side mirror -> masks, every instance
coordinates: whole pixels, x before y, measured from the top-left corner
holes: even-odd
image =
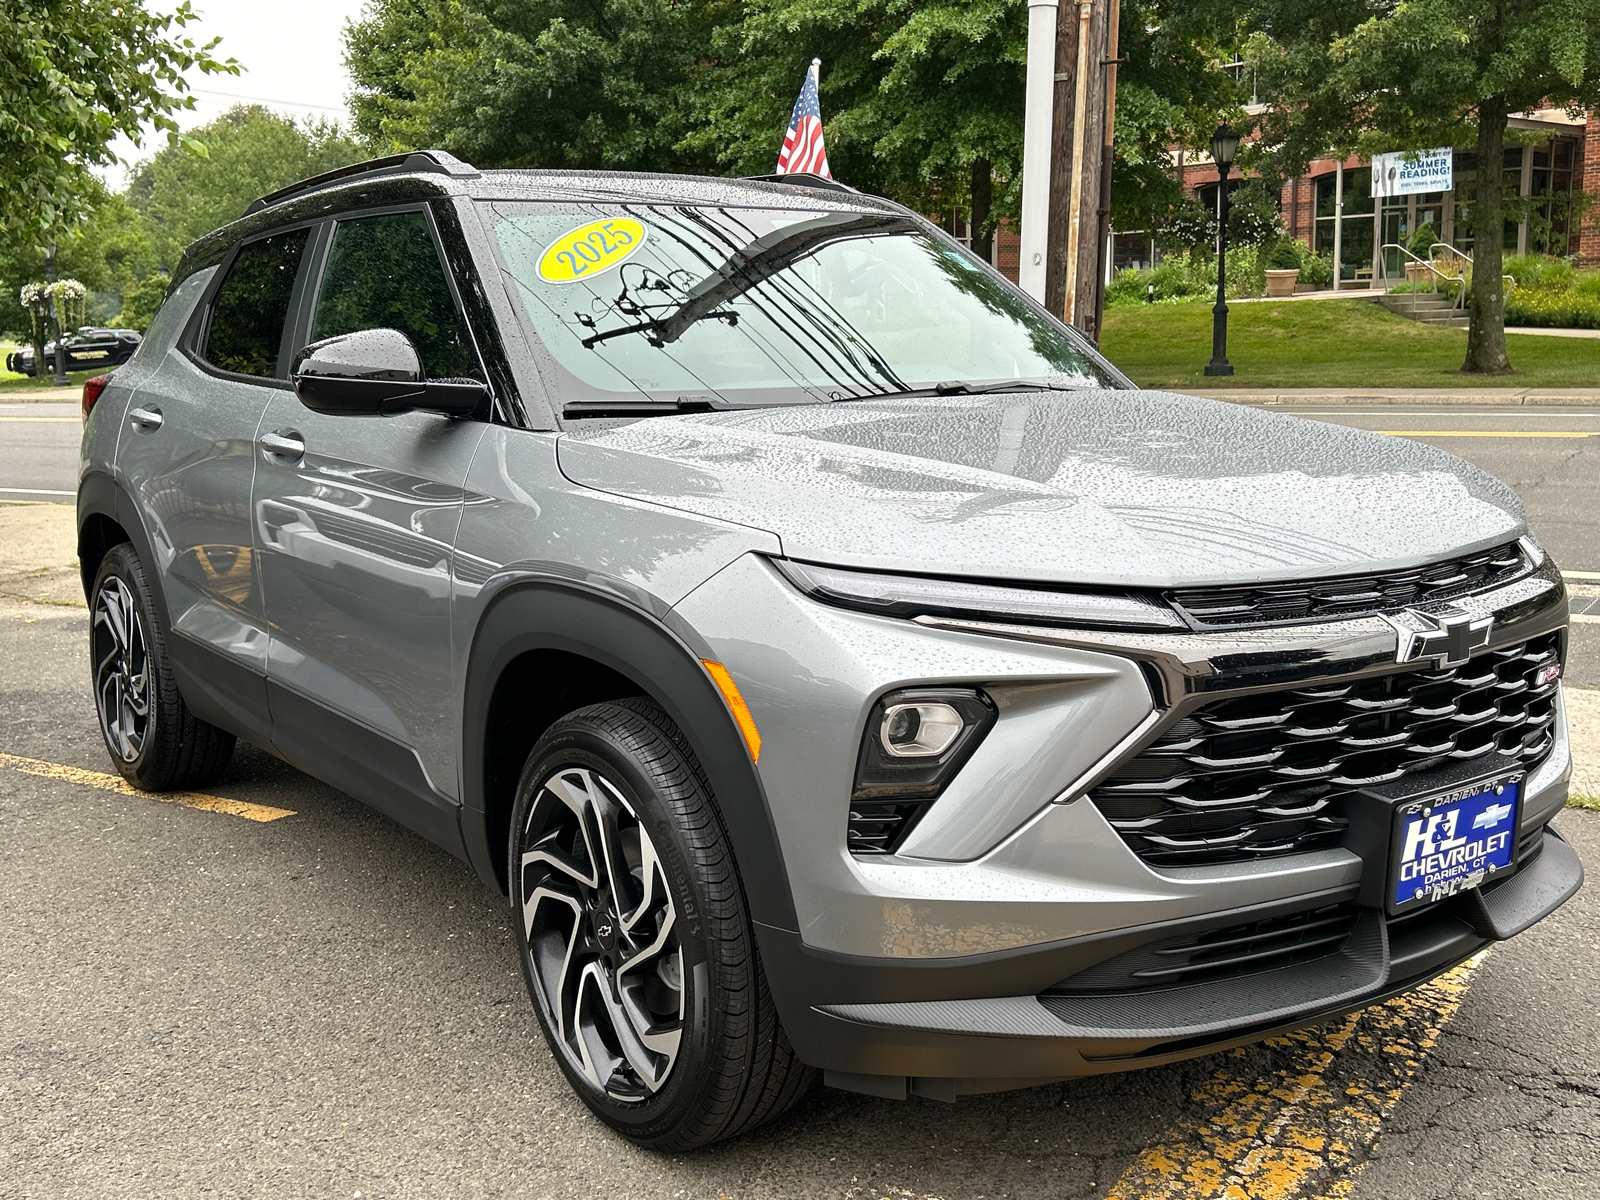
[[[307,408],[327,415],[388,416],[414,410],[428,410],[464,417],[475,411],[488,395],[486,386],[475,380],[427,381],[417,351],[408,338],[395,329],[368,329],[325,339],[304,348],[295,357],[291,377],[295,393]]]

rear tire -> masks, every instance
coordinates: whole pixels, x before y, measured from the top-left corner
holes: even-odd
[[[521,965],[548,1041],[573,1089],[602,1120],[638,1146],[683,1152],[740,1134],[789,1110],[813,1083],[816,1073],[796,1058],[777,1017],[757,953],[736,865],[707,780],[681,732],[658,706],[640,697],[583,708],[557,721],[533,748],[519,783],[511,827],[509,873]]]
[[[97,711],[105,744],[115,767],[130,784],[148,791],[199,788],[215,782],[230,761],[236,737],[193,716],[178,691],[146,573],[131,543],[115,545],[102,560],[91,595],[91,672]]]

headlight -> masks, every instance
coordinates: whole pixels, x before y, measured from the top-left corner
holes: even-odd
[[[966,688],[910,688],[888,693],[877,701],[869,715],[861,745],[849,816],[848,847],[854,853],[891,853],[975,751],[998,717],[994,703],[981,690]]]
[[[1086,627],[1188,629],[1178,614],[1159,600],[1130,592],[1067,590],[1022,587],[851,570],[773,558],[774,565],[799,589],[820,601],[842,607],[904,618],[929,614]]]

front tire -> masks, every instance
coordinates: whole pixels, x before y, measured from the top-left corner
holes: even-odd
[[[153,596],[143,567],[131,543],[113,546],[100,565],[91,595],[91,670],[96,706],[104,742],[115,767],[129,783],[146,791],[201,788],[214,782],[227,766],[235,746],[235,736],[196,718],[181,698],[168,656],[164,634],[156,618]]]
[[[509,873],[521,962],[544,1032],[567,1079],[591,1110],[628,1139],[646,1148],[681,1152],[738,1134],[788,1110],[812,1083],[815,1073],[797,1060],[778,1021],[757,955],[736,866],[708,784],[682,733],[658,706],[642,698],[595,705],[565,716],[546,732],[527,759],[512,816]]]

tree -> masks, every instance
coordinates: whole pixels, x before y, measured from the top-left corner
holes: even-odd
[[[712,166],[712,155],[679,148],[684,129],[677,98],[682,83],[701,63],[718,24],[738,15],[734,0],[373,0],[364,17],[346,28],[346,61],[358,89],[352,99],[356,133],[397,150],[439,146],[479,166],[704,171]]]
[[[1261,122],[1263,152],[1282,174],[1302,172],[1310,158],[1330,150],[1413,150],[1458,143],[1466,133],[1476,150],[1476,192],[1469,217],[1475,234],[1465,373],[1502,373],[1510,370],[1504,339],[1503,228],[1507,207],[1501,163],[1510,114],[1542,107],[1566,107],[1576,112],[1600,105],[1600,6],[1585,0],[1301,0],[1217,0],[1209,14],[1220,27],[1253,31],[1247,44],[1263,95],[1273,105]]]
[[[357,132],[398,150],[438,145],[482,167],[525,166],[770,174],[804,72],[813,57],[823,58],[822,104],[830,161],[837,178],[929,212],[968,208],[978,250],[985,255],[995,222],[1018,211],[1027,7],[1013,0],[603,0],[377,0],[346,34],[346,59],[359,88],[353,100]],[[1170,31],[1157,0],[1124,0],[1123,47],[1131,56],[1121,75],[1113,210],[1150,221],[1154,197],[1162,213],[1179,199],[1166,159],[1172,138],[1203,145],[1220,114],[1232,110],[1235,82],[1215,67],[1216,53],[1185,43]]]
[[[995,217],[1017,212],[1020,188],[1021,122],[1026,40],[1026,6],[1002,0],[750,0],[743,21],[720,29],[713,45],[715,62],[692,79],[687,105],[696,122],[685,142],[715,155],[718,167],[735,174],[770,174],[804,71],[814,56],[823,58],[822,107],[830,164],[835,176],[864,190],[885,194],[927,212],[967,207],[981,253]]]
[[[62,229],[55,244],[57,278],[77,278],[90,289],[87,317],[93,323],[116,321],[142,330],[152,313],[128,312],[128,300],[155,271],[157,264],[146,226],[121,195],[113,194],[94,178],[87,187],[89,206],[85,216]],[[45,250],[16,237],[0,244],[0,330],[18,334],[29,330],[29,316],[18,298],[21,286],[45,279]],[[158,303],[166,281],[157,275],[154,298]]]
[[[150,14],[138,0],[0,0],[5,36],[0,39],[0,160],[6,172],[6,186],[0,190],[0,233],[19,245],[43,245],[95,203],[91,166],[113,164],[112,142],[121,134],[139,142],[147,125],[179,138],[175,114],[194,105],[183,76],[187,70],[237,72],[236,64],[212,57],[217,39],[200,46],[180,31],[197,18],[185,0],[169,15]]]
[[[206,144],[209,156],[201,160],[181,146],[169,146],[136,167],[127,191],[127,203],[145,221],[158,269],[171,273],[186,245],[216,228],[241,216],[252,200],[301,179],[369,158],[370,149],[345,134],[335,122],[318,121],[301,124],[259,106],[238,105],[208,124],[192,130],[190,136]]]

